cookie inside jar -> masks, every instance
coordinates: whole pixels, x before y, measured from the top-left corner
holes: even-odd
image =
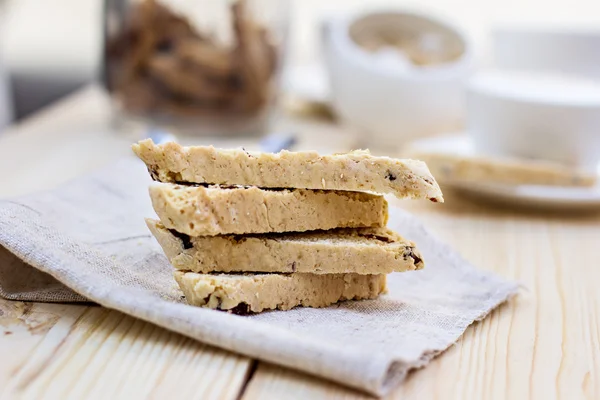
[[[251,119],[264,119],[275,101],[282,51],[285,7],[280,5],[274,10],[269,8],[265,1],[239,0],[232,2],[143,0],[130,2],[118,14],[118,24],[107,21],[104,80],[120,111],[129,115],[160,121],[192,123],[197,130],[204,124],[212,134],[235,130],[234,124],[248,131]]]

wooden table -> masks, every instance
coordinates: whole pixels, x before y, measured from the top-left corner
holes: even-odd
[[[487,208],[448,192],[445,205],[431,205],[425,202],[402,202],[476,265],[522,282],[526,287],[518,297],[495,311],[483,321],[472,325],[457,343],[427,367],[412,374],[404,385],[389,397],[396,399],[503,399],[600,398],[600,214],[563,215]],[[18,394],[26,398],[124,398],[273,399],[364,398],[368,396],[323,380],[210,347],[117,312],[94,306],[11,302],[0,300],[0,398],[11,398]],[[5,197],[49,188],[107,163],[129,153],[129,139],[110,132],[110,115],[106,95],[94,87],[81,91],[0,135],[0,196]],[[349,138],[331,123],[288,119],[283,128],[293,128],[302,133],[302,147],[333,147],[338,151],[350,145]]]

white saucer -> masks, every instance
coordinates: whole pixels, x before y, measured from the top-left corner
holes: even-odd
[[[600,185],[587,188],[559,187],[535,185],[520,185],[514,186],[495,184],[491,184],[454,181],[455,182],[448,182],[448,185],[461,191],[481,197],[491,198],[495,201],[517,205],[526,206],[539,206],[547,208],[567,208],[571,209],[582,208],[600,208]]]
[[[589,208],[600,208],[600,181],[591,187],[573,187],[530,185],[513,185],[483,182],[466,181],[457,179],[446,179],[440,177],[439,181],[444,186],[469,194],[507,204],[523,206],[536,206],[548,208],[572,209]],[[465,135],[460,136],[429,138],[416,141],[411,144],[411,149],[417,149],[421,152],[427,151],[432,153],[460,155],[466,157],[477,155],[469,137]],[[600,175],[600,164],[597,169]]]

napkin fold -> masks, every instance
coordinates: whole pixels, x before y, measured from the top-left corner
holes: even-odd
[[[75,302],[92,301],[218,347],[277,364],[297,369],[381,396],[400,383],[411,369],[424,366],[435,356],[453,344],[470,324],[486,316],[490,311],[516,293],[517,285],[488,272],[476,269],[448,246],[430,234],[414,216],[397,208],[390,208],[389,228],[416,242],[424,257],[426,268],[421,271],[391,274],[388,279],[389,293],[375,300],[345,302],[323,309],[298,308],[288,311],[274,311],[248,316],[241,316],[186,305],[172,277],[172,268],[158,245],[145,226],[144,217],[154,215],[147,191],[150,179],[142,163],[132,157],[48,192],[0,201],[0,296],[9,300],[55,302]]]

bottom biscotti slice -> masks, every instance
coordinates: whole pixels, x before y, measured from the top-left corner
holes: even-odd
[[[343,273],[376,274],[414,270],[423,268],[423,259],[413,243],[406,240],[396,233],[386,228],[364,228],[280,234],[231,235],[205,237],[190,237],[167,229],[158,221],[147,219],[148,226],[160,244],[171,263],[176,269],[201,273],[214,272],[308,273],[323,274]]]
[[[373,299],[386,290],[386,275],[334,274],[319,275],[306,273],[280,274],[203,274],[181,271],[175,271],[175,278],[186,297],[188,303],[192,305],[230,311],[241,314],[252,312],[258,312],[269,309],[287,310],[297,306],[316,307],[325,307],[340,301],[347,300]]]

